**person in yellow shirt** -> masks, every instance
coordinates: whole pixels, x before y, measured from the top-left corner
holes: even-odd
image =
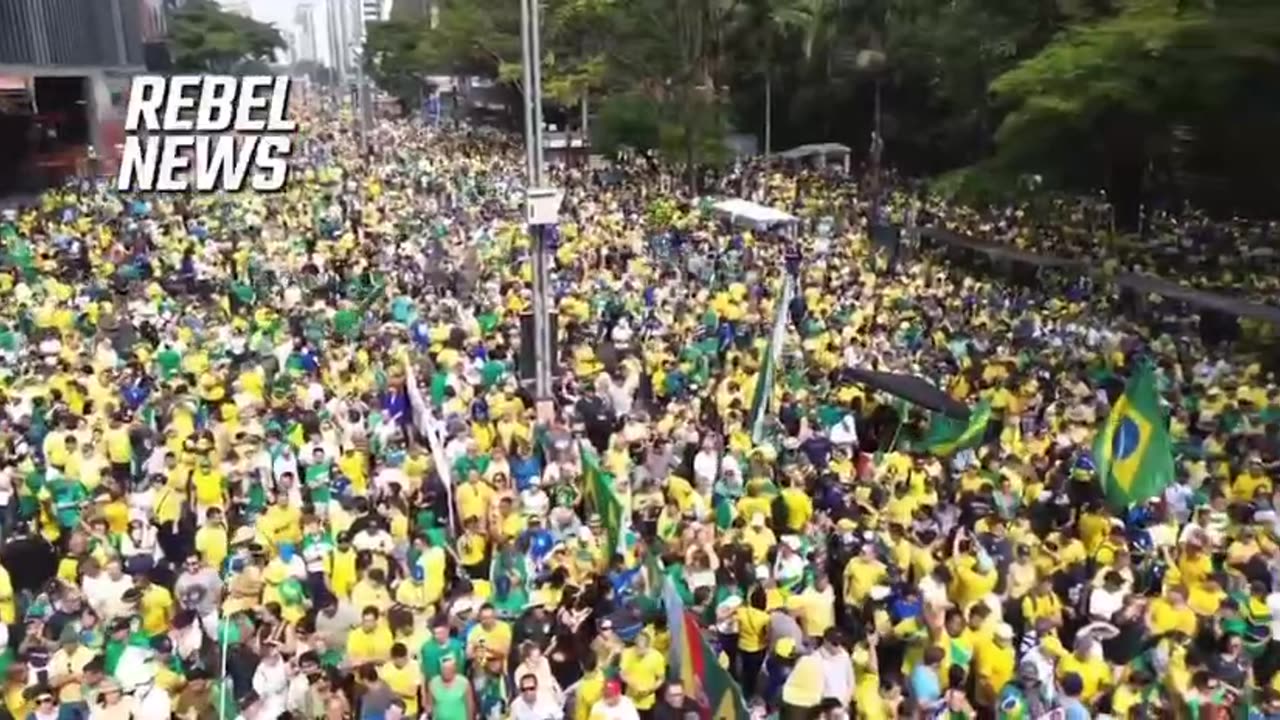
[[[770,549],[777,545],[777,538],[772,529],[768,527],[765,514],[757,513],[750,516],[750,525],[742,530],[742,541],[751,549],[753,562],[757,564],[765,563]]]
[[[0,564],[0,622],[11,626],[16,620],[16,605],[14,591],[12,581],[9,572]]]
[[[1060,627],[1063,621],[1062,608],[1062,603],[1053,589],[1052,579],[1046,577],[1039,580],[1035,588],[1021,600],[1021,609],[1024,620],[1030,624],[1034,624],[1038,621],[1043,620],[1049,621],[1054,627]]]
[[[472,627],[466,638],[466,650],[468,658],[474,660],[496,656],[505,659],[509,657],[512,641],[512,629],[508,623],[498,619],[494,607],[488,603],[481,607],[476,625]]]
[[[79,703],[85,701],[81,680],[85,668],[96,655],[94,651],[81,643],[78,630],[72,625],[68,625],[63,628],[59,641],[61,646],[49,659],[48,667],[50,684],[58,690],[59,701],[63,703]]]
[[[1057,674],[1060,681],[1068,675],[1073,673],[1081,679],[1082,687],[1080,698],[1087,704],[1092,704],[1113,686],[1113,671],[1100,652],[1095,652],[1097,641],[1089,637],[1078,639],[1074,652],[1060,659],[1057,666]]]
[[[763,494],[764,488],[755,483],[748,483],[745,496],[737,500],[735,509],[738,517],[750,518],[753,522],[757,515],[763,518],[767,518],[771,515],[772,499]]]
[[[994,591],[999,579],[999,575],[996,565],[975,540],[962,531],[956,534],[950,566],[952,578],[949,590],[949,596],[958,606],[965,610]]]
[[[643,712],[652,709],[656,701],[656,692],[665,679],[667,664],[663,655],[651,647],[651,636],[647,630],[642,630],[636,637],[634,646],[626,648],[622,651],[619,661],[620,674],[626,684],[628,696],[632,699],[637,709]]]
[[[846,606],[856,608],[861,607],[871,592],[872,588],[885,582],[887,578],[887,569],[877,556],[875,543],[863,543],[860,553],[849,560],[843,570],[843,596]]]
[[[471,471],[456,487],[454,494],[458,512],[464,523],[473,517],[483,526],[496,492],[490,485],[481,479],[479,472]]]
[[[342,531],[336,538],[336,548],[332,556],[332,569],[329,579],[330,589],[336,597],[347,599],[358,579],[358,573],[356,565],[357,553],[352,545],[350,534]]]
[[[823,663],[819,653],[809,653],[799,657],[783,685],[782,693],[783,713],[793,717],[808,717],[806,711],[817,707],[823,699],[824,676],[823,671]]]
[[[1014,558],[1007,568],[1007,573],[1005,593],[1008,599],[1017,601],[1030,594],[1037,584],[1038,580],[1038,572],[1032,558],[1032,550],[1030,546],[1024,543],[1019,543],[1015,548]]]
[[[130,515],[130,511],[122,490],[116,486],[98,490],[99,498],[96,502],[102,517],[106,522],[108,530],[112,535],[122,535],[127,532]]]
[[[749,697],[753,696],[768,644],[768,633],[770,621],[769,613],[765,609],[767,605],[766,591],[758,586],[751,590],[747,602],[737,607],[733,612],[739,628],[738,649],[743,674],[741,678],[745,695]]]
[[[384,614],[393,606],[393,600],[386,587],[385,574],[381,568],[371,567],[364,572],[364,577],[352,587],[350,596],[353,607],[364,608],[374,607]]]
[[[895,684],[886,691],[881,686],[878,658],[878,636],[873,633],[866,638],[866,647],[856,647],[851,655],[855,677],[854,704],[856,720],[877,720],[884,718],[896,717],[901,698],[901,689]]]
[[[214,466],[210,457],[206,455],[200,458],[191,477],[198,511],[210,508],[222,508],[225,504],[225,496],[224,492],[225,478],[224,474]]]
[[[787,533],[801,533],[812,517],[814,512],[813,503],[806,490],[801,479],[797,478],[791,481],[791,485],[783,489],[780,494],[787,511]]]
[[[409,652],[405,644],[397,642],[392,645],[390,653],[391,659],[379,666],[378,675],[387,686],[405,705],[405,717],[413,718],[418,715],[422,682],[422,676],[418,667],[410,662]]]
[[[272,544],[277,545],[284,543],[300,544],[302,539],[302,522],[301,509],[292,505],[287,492],[279,492],[274,503],[266,510],[258,520],[258,529]]]
[[[169,590],[162,586],[152,583],[149,576],[145,573],[140,573],[135,576],[135,587],[139,593],[139,608],[141,616],[143,631],[152,636],[161,635],[167,633],[175,610],[174,600]]]
[[[1016,664],[1013,644],[1014,634],[1011,626],[1003,623],[997,626],[990,639],[980,641],[975,649],[973,668],[976,685],[974,700],[977,707],[992,711],[996,709],[999,696],[1006,684],[1013,680]]]
[[[391,630],[376,607],[367,607],[362,610],[360,626],[354,629],[348,634],[346,649],[346,663],[353,668],[368,665],[378,666],[390,659],[394,642]]]
[[[468,576],[473,579],[487,579],[490,571],[488,542],[479,516],[464,516],[464,531],[458,540],[458,558]]]
[[[579,682],[571,720],[589,720],[592,707],[603,697],[605,680],[605,674],[599,667],[595,653],[586,653],[582,659],[584,675]]]
[[[54,698],[52,694],[45,691],[32,698],[31,687],[28,683],[28,670],[25,664],[11,665],[4,682],[3,693],[5,707],[11,718],[26,718],[30,716],[36,702],[43,697],[47,697],[51,703]]]
[[[793,598],[799,609],[801,627],[809,638],[819,638],[835,624],[835,594],[827,574],[819,571],[814,577],[814,583]]]
[[[1152,600],[1147,609],[1146,621],[1152,636],[1159,636],[1178,631],[1189,638],[1197,636],[1198,620],[1193,609],[1188,605],[1186,588],[1180,585],[1168,588],[1164,596]]]
[[[206,513],[206,520],[196,532],[195,539],[195,549],[200,555],[202,562],[208,567],[220,572],[229,553],[229,538],[223,518],[221,509],[212,506]]]
[[[1247,503],[1253,501],[1261,493],[1265,496],[1271,496],[1273,485],[1271,479],[1262,467],[1260,458],[1256,455],[1251,455],[1247,458],[1245,468],[1234,480],[1231,486],[1231,497],[1233,501],[1240,503]]]
[[[1199,541],[1189,540],[1183,546],[1176,565],[1181,583],[1187,586],[1193,586],[1207,580],[1213,572],[1213,563],[1211,554],[1203,548]]]
[[[396,604],[409,608],[416,616],[425,618],[429,609],[434,602],[433,591],[425,581],[425,570],[421,562],[410,565],[410,575],[396,584],[394,595]]]

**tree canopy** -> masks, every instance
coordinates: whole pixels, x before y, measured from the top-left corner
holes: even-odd
[[[286,44],[280,32],[274,27],[234,13],[225,12],[215,0],[191,0],[171,15],[169,26],[169,38],[176,70],[194,72],[234,72],[241,63],[253,63],[258,67],[273,60],[276,51],[285,48]]]
[[[573,119],[573,109],[591,103],[595,146],[608,149],[621,145],[662,151],[677,162],[702,163],[717,159],[729,128],[770,138],[772,150],[806,142],[843,141],[866,162],[877,106],[886,162],[910,175],[947,178],[942,186],[964,193],[1003,192],[1034,173],[1050,188],[1089,193],[1104,191],[1134,215],[1139,204],[1176,206],[1185,201],[1225,213],[1266,212],[1280,187],[1274,168],[1280,158],[1280,4],[1268,0],[545,0],[542,21],[544,96]],[[520,62],[519,5],[505,0],[445,0],[434,29],[427,18],[402,19],[370,30],[371,64],[381,83],[398,94],[419,91],[424,74],[480,75],[495,79],[509,92],[512,125],[519,123]]]

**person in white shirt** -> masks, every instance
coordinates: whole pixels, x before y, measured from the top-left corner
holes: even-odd
[[[709,493],[713,487],[718,475],[723,468],[717,441],[715,437],[709,435],[703,439],[701,448],[694,458],[693,467],[696,484],[699,490]]]
[[[289,679],[288,666],[280,655],[278,645],[269,641],[264,649],[265,653],[258,665],[253,676],[253,688],[260,698],[262,704],[260,717],[266,720],[273,720],[286,712],[288,704]]]
[[[823,634],[823,641],[817,652],[821,663],[823,682],[823,699],[833,699],[841,703],[841,707],[847,707],[852,699],[855,685],[852,661],[847,651],[840,644],[840,632],[834,628],[830,628]]]
[[[594,703],[588,716],[588,720],[639,720],[639,713],[632,700],[622,694],[622,686],[618,680],[609,680],[605,682],[604,695],[601,699]]]
[[[832,444],[838,446],[850,447],[858,445],[858,437],[856,425],[856,419],[853,414],[846,414],[829,430],[829,439]]]
[[[1116,613],[1123,607],[1128,592],[1125,586],[1125,580],[1120,574],[1114,571],[1108,571],[1103,578],[1102,586],[1093,588],[1089,595],[1089,615],[1094,620],[1110,622]]]
[[[557,693],[540,692],[538,675],[533,673],[526,673],[518,676],[519,695],[510,703],[510,720],[563,720],[564,714],[563,704],[556,702]]]
[[[272,466],[272,474],[278,485],[285,474],[290,474],[295,478],[299,476],[299,466],[298,461],[291,447],[286,443],[282,443],[280,454],[273,459]]]
[[[172,713],[172,699],[167,691],[156,686],[154,680],[154,670],[152,670],[152,678],[145,683],[134,687],[133,694],[137,708],[132,716],[134,720],[170,720]]]

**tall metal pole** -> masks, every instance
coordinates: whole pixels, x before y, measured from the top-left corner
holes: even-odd
[[[529,6],[531,49],[530,61],[532,78],[534,89],[533,98],[534,140],[535,172],[533,180],[536,186],[543,185],[543,170],[544,166],[542,93],[541,78],[540,8],[540,0],[527,0]]]
[[[529,188],[540,188],[543,183],[543,162],[539,14],[539,0],[521,0],[521,27],[525,113],[527,178]],[[531,225],[531,261],[533,272],[532,295],[533,304],[535,377],[535,395],[537,400],[544,401],[550,398],[555,361],[550,326],[549,260],[547,250],[546,225]]]
[[[534,90],[532,70],[529,62],[531,45],[530,30],[529,0],[520,0],[521,6],[522,77],[522,98],[524,114],[524,119],[526,163],[526,177],[528,186],[534,185],[537,172],[533,138],[535,125],[533,115],[533,103],[532,99]]]

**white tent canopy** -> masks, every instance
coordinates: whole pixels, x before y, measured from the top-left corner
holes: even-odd
[[[801,145],[779,153],[780,157],[791,159],[801,159],[816,156],[826,156],[843,157],[851,154],[851,149],[846,145],[838,143],[816,143],[812,144]]]
[[[718,201],[713,206],[714,210],[729,217],[735,222],[739,222],[750,225],[756,228],[765,228],[782,225],[791,225],[798,222],[797,218],[783,211],[746,200],[737,198]]]

